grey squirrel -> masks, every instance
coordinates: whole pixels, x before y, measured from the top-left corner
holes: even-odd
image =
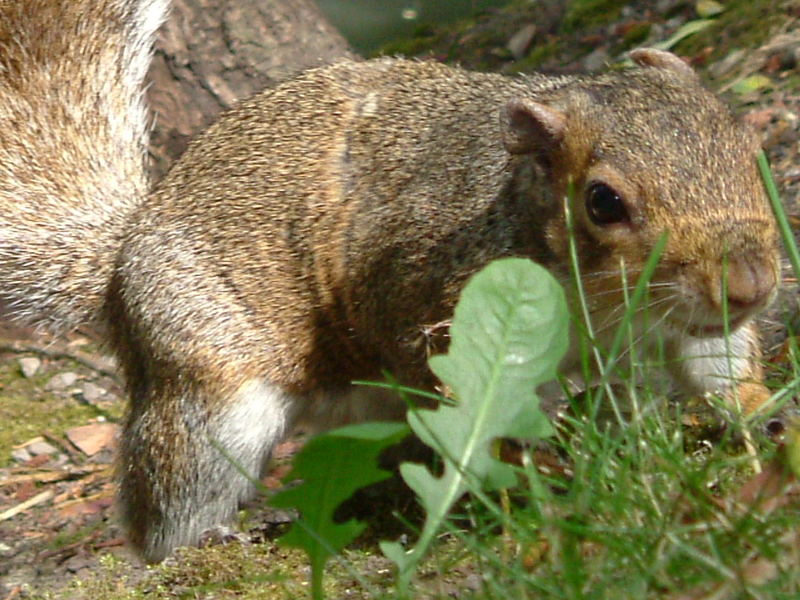
[[[648,315],[666,341],[671,374],[687,392],[740,393],[750,405],[764,400],[758,333],[752,318],[773,300],[779,278],[776,229],[756,167],[757,140],[700,82],[695,73],[673,54],[650,49],[633,51],[634,68],[587,77],[499,76],[426,62],[387,58],[318,68],[240,103],[201,134],[160,184],[150,191],[145,169],[148,122],[141,89],[155,31],[168,9],[166,0],[29,0],[0,5],[0,294],[22,319],[62,331],[90,319],[103,326],[124,373],[131,401],[120,456],[121,504],[133,544],[152,562],[162,559],[178,546],[196,543],[204,531],[230,520],[253,488],[213,442],[253,474],[259,473],[273,446],[299,418],[326,426],[359,418],[397,416],[400,407],[386,393],[351,387],[351,380],[379,378],[385,368],[404,384],[431,388],[435,382],[426,365],[424,326],[449,318],[465,280],[490,261],[505,256],[531,257],[562,279],[569,275],[568,238],[563,202],[570,180],[577,191],[572,207],[582,280],[601,343],[624,304],[621,263],[633,281],[664,230],[669,238],[651,286]],[[563,360],[564,373],[579,367],[575,350]],[[730,320],[730,340],[723,338],[725,309]]]

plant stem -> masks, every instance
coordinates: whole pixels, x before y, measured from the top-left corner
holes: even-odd
[[[758,167],[774,213],[793,271],[796,277],[800,278],[800,252],[799,252],[783,206],[780,199],[765,153],[761,150],[758,155]]]

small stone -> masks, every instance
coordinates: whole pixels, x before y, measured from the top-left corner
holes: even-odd
[[[69,457],[64,453],[60,453],[53,457],[48,464],[49,468],[54,469],[66,466],[69,461]]]
[[[116,424],[108,423],[95,423],[88,425],[75,427],[67,431],[66,435],[70,442],[85,454],[90,457],[105,449],[111,449],[115,447],[117,437],[119,432],[119,428]]]
[[[59,451],[54,446],[43,440],[42,440],[31,443],[24,448],[29,452],[31,456],[46,455],[50,455],[55,454]]]
[[[600,71],[606,67],[610,59],[608,52],[605,48],[600,47],[596,49],[583,59],[583,63],[587,71],[592,72]]]
[[[31,459],[33,455],[31,455],[26,448],[20,448],[12,450],[11,455],[13,460],[18,463],[24,463]]]
[[[18,363],[21,371],[24,377],[29,378],[33,377],[38,371],[42,363],[40,359],[35,357],[26,357],[18,359]]]
[[[88,556],[82,555],[74,555],[63,564],[67,571],[73,574],[86,570],[88,571],[90,564],[90,560]]]
[[[522,58],[526,55],[537,32],[537,27],[533,24],[527,24],[515,33],[508,41],[507,46],[513,57],[518,60]]]
[[[86,402],[95,403],[101,399],[107,392],[105,389],[91,382],[84,382],[81,388],[83,396]]]
[[[77,374],[72,372],[64,372],[56,375],[49,380],[45,386],[45,389],[49,391],[62,391],[75,384],[78,378]]]

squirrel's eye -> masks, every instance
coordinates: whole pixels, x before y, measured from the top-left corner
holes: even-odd
[[[602,226],[627,222],[630,218],[624,202],[620,195],[613,189],[607,185],[602,183],[594,183],[589,188],[586,195],[586,209],[589,217],[595,225]]]

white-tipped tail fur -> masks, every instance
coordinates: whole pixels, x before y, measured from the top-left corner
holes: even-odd
[[[297,400],[276,386],[262,380],[247,380],[238,390],[223,399],[211,400],[198,391],[180,397],[160,389],[151,390],[154,396],[149,404],[129,423],[123,443],[121,492],[124,517],[130,528],[131,540],[148,561],[160,561],[177,547],[196,543],[205,531],[230,522],[239,504],[253,495],[254,487],[244,472],[257,479],[274,444],[283,437],[296,409]],[[181,406],[182,413],[176,413],[176,406]]]
[[[143,98],[142,81],[148,69],[154,35],[168,9],[168,0],[27,0],[23,2],[0,2],[0,297],[19,318],[55,329],[67,328],[100,315],[120,239],[129,215],[147,193],[146,161],[149,121]]]

